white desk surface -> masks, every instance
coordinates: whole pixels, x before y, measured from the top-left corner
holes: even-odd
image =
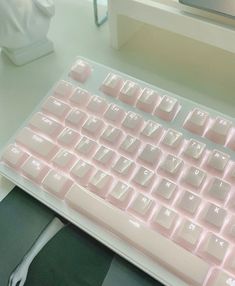
[[[165,89],[172,91],[201,103],[212,107],[235,117],[235,55],[205,45],[180,36],[150,27],[145,27],[125,46],[120,50],[113,50],[109,44],[109,32],[107,23],[99,29],[94,25],[93,18],[92,4],[84,0],[56,0],[56,15],[53,20],[49,36],[55,44],[55,53],[47,56],[22,67],[16,67],[4,56],[0,54],[0,149],[29,114],[34,106],[39,102],[53,84],[78,54],[110,66]]]

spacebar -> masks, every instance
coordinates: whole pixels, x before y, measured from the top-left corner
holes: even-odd
[[[166,267],[167,269],[175,274],[183,280],[194,285],[202,285],[208,273],[210,266],[201,259],[197,257],[163,236],[147,227],[141,222],[136,220],[123,211],[115,208],[111,205],[79,186],[73,185],[67,194],[65,200],[71,207],[85,214],[94,220],[106,226],[110,230],[119,236],[127,240],[133,245]]]

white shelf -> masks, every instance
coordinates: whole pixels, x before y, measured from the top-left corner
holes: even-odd
[[[132,35],[138,31],[143,24],[147,24],[179,34],[230,52],[235,53],[235,20],[224,16],[214,14],[197,9],[188,7],[179,3],[175,0],[109,0],[109,17],[110,29],[111,45],[115,48],[119,48],[129,40]]]

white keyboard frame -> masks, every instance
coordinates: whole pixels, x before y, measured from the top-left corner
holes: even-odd
[[[45,205],[71,222],[127,260],[141,269],[157,280],[167,286],[185,286],[189,285],[168,271],[161,265],[144,254],[106,229],[85,216],[70,208],[66,203],[61,201],[51,194],[42,190],[35,184],[16,173],[12,169],[1,162],[0,165],[0,173],[5,177]],[[142,81],[87,59],[79,57],[89,63],[94,69],[92,74],[84,84],[81,84],[69,77],[68,74],[72,65],[71,64],[61,78],[70,82],[104,98],[111,102],[115,103],[127,110],[136,111],[136,109],[112,97],[106,95],[99,91],[99,87],[109,72],[113,72],[120,75],[124,78],[137,82],[142,87],[148,87],[157,91],[162,95],[168,95],[177,98],[181,106],[181,110],[174,121],[170,123],[139,110],[137,111],[147,120],[155,120],[166,128],[178,129],[182,132],[186,139],[192,138],[205,143],[209,149],[215,148],[230,155],[231,159],[235,161],[235,152],[213,143],[208,139],[192,134],[183,128],[183,123],[187,115],[193,108],[197,107],[209,112],[211,116],[221,116],[230,120],[235,124],[235,119],[203,106],[172,93],[161,89]],[[32,113],[19,129],[20,130],[28,123],[30,118],[35,112],[39,111],[42,104],[48,96],[52,95],[55,85],[34,110]],[[15,140],[17,133],[8,141],[7,146]],[[3,155],[1,151],[0,156]]]

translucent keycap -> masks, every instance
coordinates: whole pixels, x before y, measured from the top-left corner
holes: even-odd
[[[84,123],[87,117],[87,115],[83,112],[80,110],[76,108],[72,109],[70,113],[69,113],[65,119],[65,123],[78,130],[79,130]]]
[[[144,195],[140,194],[138,194],[134,199],[131,204],[129,208],[130,211],[133,212],[142,218],[146,220],[147,220],[150,215],[151,212],[154,206],[154,201]]]
[[[105,143],[113,146],[117,146],[119,143],[122,137],[123,132],[121,130],[110,125],[105,129],[105,130],[101,136],[101,140],[105,142]]]
[[[91,98],[87,105],[87,109],[92,112],[96,114],[98,114],[102,115],[104,113],[108,106],[108,104],[106,100],[99,96],[95,96]]]
[[[226,224],[226,226],[224,230],[224,232],[225,236],[231,240],[231,241],[235,242],[235,215],[231,216],[229,220]]]
[[[177,112],[179,108],[179,104],[177,100],[177,99],[168,96],[164,96],[155,111],[155,115],[156,115],[164,120],[168,121],[172,121],[176,115]]]
[[[90,157],[93,155],[97,147],[97,143],[85,137],[82,137],[82,138],[78,144],[75,149],[78,154],[89,158]]]
[[[209,114],[206,112],[202,110],[196,108],[190,113],[184,124],[184,127],[193,133],[200,134],[201,136],[204,132],[206,130],[209,119]]]
[[[82,107],[86,106],[91,97],[91,94],[86,90],[79,87],[77,87],[74,92],[70,98],[71,103],[75,105],[76,106]]]
[[[136,138],[133,137],[129,135],[128,134],[120,146],[120,149],[126,154],[132,157],[133,156],[135,155],[138,150],[140,145],[140,141]]]
[[[72,147],[77,143],[80,136],[77,132],[70,128],[65,128],[58,137],[58,143],[65,146]]]
[[[111,122],[111,123],[116,125],[120,125],[122,121],[125,116],[125,111],[121,108],[118,106],[114,104],[111,104],[107,110],[104,115],[104,118]]]
[[[184,220],[180,225],[180,226],[177,231],[176,236],[176,241],[185,248],[190,250],[195,249],[200,239],[202,232],[202,228],[191,221],[187,220]]]
[[[160,137],[163,131],[163,129],[161,125],[152,121],[148,120],[150,121],[147,121],[143,129],[140,134],[144,139],[149,141],[152,142],[156,143],[156,142]]]
[[[66,100],[70,97],[74,90],[74,86],[69,82],[64,80],[62,80],[58,82],[54,88],[53,95],[58,98],[62,100]]]
[[[214,272],[211,277],[213,278],[208,282],[207,286],[234,286],[235,284],[235,277],[228,274],[223,271],[219,270],[217,270],[215,274]]]
[[[19,147],[15,145],[9,145],[4,151],[4,152],[2,156],[2,160],[12,167],[16,169],[21,166],[23,162],[27,159],[28,155]]]
[[[186,155],[189,159],[200,160],[202,157],[206,148],[206,144],[200,142],[193,139],[190,139],[190,140],[187,145],[184,151],[184,155]]]
[[[234,247],[230,254],[228,258],[225,260],[227,260],[226,263],[226,269],[230,270],[228,271],[230,272],[234,274],[235,274],[235,249]],[[235,280],[234,278],[234,282],[235,284]]]
[[[171,176],[175,176],[178,175],[183,166],[183,161],[179,158],[169,154],[167,156],[162,163],[161,162],[160,168],[163,172],[167,173]]]
[[[184,182],[188,185],[197,189],[201,187],[202,187],[203,184],[206,178],[206,173],[203,171],[195,167],[191,167],[189,168],[188,168],[184,176]]]
[[[160,182],[153,190],[152,194],[155,196],[157,196],[165,200],[169,201],[173,199],[177,190],[177,185],[172,182],[164,178],[160,180]]]
[[[62,125],[57,122],[54,120],[49,118],[42,113],[37,113],[35,114],[34,114],[29,123],[31,127],[32,128],[41,132],[51,137],[56,137],[60,133],[62,129]]]
[[[90,75],[92,71],[91,66],[86,62],[82,60],[78,60],[72,67],[70,72],[70,76],[74,79],[82,83],[86,81]]]
[[[122,176],[127,176],[131,174],[133,170],[135,165],[134,162],[129,160],[124,157],[121,156],[117,161],[113,167],[113,171]]]
[[[155,226],[162,232],[167,235],[170,235],[172,232],[175,226],[175,225],[178,215],[172,210],[163,206],[163,207],[159,208],[161,209],[155,213],[151,221],[151,223]]]
[[[154,177],[154,173],[153,172],[149,170],[144,168],[145,167],[140,167],[135,175],[133,179],[134,183],[143,188],[146,190],[147,189],[149,189],[153,182]]]
[[[83,186],[87,186],[90,179],[93,174],[94,171],[93,167],[89,164],[83,161],[84,160],[79,160],[76,164],[71,170],[71,174],[76,180],[79,184]]]
[[[228,146],[231,150],[235,151],[235,131],[234,131],[230,139],[229,138]]]
[[[115,97],[118,95],[122,87],[124,82],[122,78],[118,75],[113,73],[109,73],[105,79],[102,84],[101,89],[105,94]]]
[[[115,155],[114,151],[111,150],[103,146],[101,146],[97,151],[94,156],[93,158],[95,161],[97,163],[103,166],[104,167],[110,167]]]
[[[16,138],[16,142],[21,145],[28,149],[30,151],[48,160],[54,156],[57,150],[58,149],[56,145],[50,141],[38,135],[29,129],[25,128],[20,131]]]
[[[105,197],[107,193],[108,193],[112,183],[113,177],[105,173],[102,171],[98,170],[90,180],[88,186],[90,190],[98,194],[99,196],[104,197]]]
[[[154,146],[150,144],[146,144],[146,145],[140,154],[138,158],[139,160],[149,167],[154,169],[158,164],[160,160],[160,158],[162,153],[159,148]]]
[[[192,193],[188,191],[185,191],[185,192],[181,198],[178,204],[178,207],[189,214],[194,215],[197,211],[200,205],[201,201],[201,199],[199,197]]]
[[[116,184],[112,189],[108,195],[107,197],[110,202],[116,206],[122,209],[125,209],[128,205],[130,201],[133,196],[134,192],[133,188],[130,187],[126,184],[119,181]]]
[[[214,204],[209,204],[207,207],[205,212],[203,216],[203,220],[208,224],[213,227],[219,230],[220,230],[224,223],[227,213],[225,209],[221,208]]]
[[[141,116],[136,113],[132,112],[128,112],[123,122],[122,121],[122,126],[127,129],[127,130],[133,134],[137,134],[140,130],[142,126],[144,121],[143,120],[142,116]]]
[[[178,148],[182,142],[183,138],[183,134],[175,130],[171,129],[169,129],[164,136],[161,142],[164,146],[174,149]]]
[[[120,89],[119,99],[124,102],[130,105],[134,105],[135,104],[138,97],[141,91],[139,85],[131,81],[127,80],[124,84],[121,90]]]
[[[100,135],[102,131],[104,126],[104,122],[100,119],[96,117],[90,116],[92,117],[89,117],[82,127],[82,129],[83,133],[95,139],[97,139]]]
[[[232,122],[223,118],[219,117],[217,117],[214,121],[212,125],[207,132],[206,135],[208,138],[218,144],[225,144],[225,141],[226,143],[230,131],[232,127]]]
[[[227,198],[231,188],[231,185],[224,181],[217,178],[213,178],[210,183],[208,187],[206,190],[207,195],[214,199],[219,201],[223,203]]]
[[[145,88],[142,92],[137,101],[136,107],[148,113],[152,113],[160,99],[160,97],[157,92],[151,89],[147,88]]]
[[[49,97],[43,105],[42,108],[43,111],[57,118],[61,121],[63,121],[70,110],[70,106],[67,104],[60,101],[53,97]]]
[[[228,247],[228,242],[214,234],[215,233],[209,233],[205,240],[203,242],[201,249],[201,251],[205,257],[210,259],[214,262],[218,264],[219,264],[223,261],[227,251]]]
[[[72,182],[68,177],[57,171],[53,170],[51,170],[45,178],[43,182],[43,187],[50,192],[61,198],[63,198],[67,191],[68,191],[72,184]]]
[[[217,150],[213,150],[210,155],[207,161],[207,164],[208,166],[216,171],[220,172],[224,172],[225,169],[230,159],[230,156],[227,154],[221,152]]]
[[[55,165],[57,167],[63,170],[67,170],[75,163],[76,157],[71,153],[65,149],[61,149],[52,160],[52,161]]]
[[[46,174],[49,170],[49,168],[46,164],[34,157],[30,157],[23,165],[22,167],[22,171],[24,174],[26,176],[32,180],[33,181],[39,184],[40,183],[41,183]]]

